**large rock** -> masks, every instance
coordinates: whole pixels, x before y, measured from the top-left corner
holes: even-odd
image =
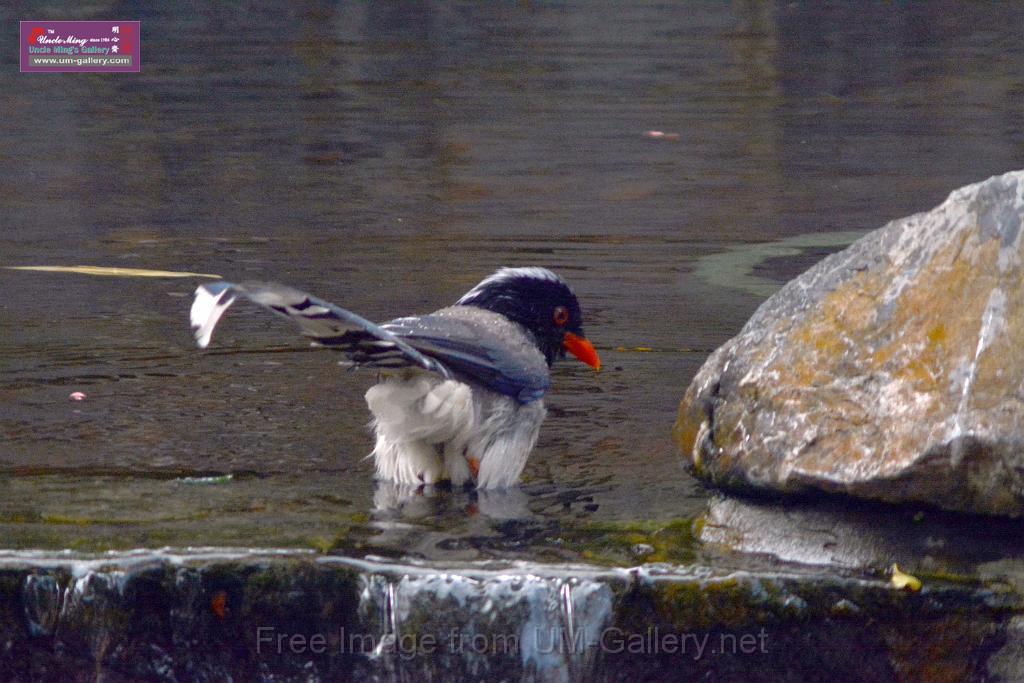
[[[960,511],[1018,516],[1024,509],[1024,283],[1021,230],[1024,219],[1024,173],[1011,172],[957,190],[935,210],[894,221],[817,264],[765,302],[738,335],[711,355],[686,392],[675,429],[676,441],[699,475],[722,486],[789,492],[825,490],[892,502],[916,501]]]

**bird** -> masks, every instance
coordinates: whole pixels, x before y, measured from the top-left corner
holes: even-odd
[[[575,294],[561,277],[545,267],[500,267],[451,305],[427,314],[402,317],[378,324],[329,302],[293,288],[269,282],[208,282],[197,287],[190,313],[191,328],[198,346],[205,349],[221,316],[240,296],[294,322],[313,344],[343,352],[350,366],[376,368],[378,381],[365,392],[375,443],[372,453],[378,479],[416,488],[446,482],[484,489],[504,489],[517,484],[546,417],[543,398],[551,386],[550,367],[568,353],[598,371],[601,365],[598,353],[583,332],[581,307]]]

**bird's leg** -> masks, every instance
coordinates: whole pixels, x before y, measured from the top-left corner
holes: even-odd
[[[463,454],[466,460],[473,478],[474,480],[478,479],[480,463],[478,459],[470,454],[469,455],[468,449],[463,449]]]

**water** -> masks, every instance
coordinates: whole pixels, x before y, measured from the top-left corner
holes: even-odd
[[[363,393],[373,377],[339,368],[329,352],[308,350],[289,328],[250,308],[232,310],[209,352],[195,350],[186,321],[195,279],[138,279],[0,270],[0,538],[3,546],[88,549],[206,545],[404,550],[415,537],[417,553],[429,557],[560,556],[550,529],[688,519],[704,511],[708,493],[684,472],[668,434],[683,390],[708,353],[735,333],[771,288],[728,287],[758,278],[777,284],[835,245],[828,235],[875,228],[889,219],[932,207],[957,186],[1023,165],[1024,9],[1014,5],[639,4],[635,5],[227,3],[189,9],[102,1],[66,11],[31,2],[0,10],[5,25],[27,17],[140,19],[144,61],[141,75],[19,75],[13,33],[0,35],[0,82],[5,114],[0,139],[6,180],[0,184],[0,266],[81,264],[188,271],[286,281],[377,320],[447,305],[496,267],[538,264],[556,269],[574,285],[605,368],[597,376],[578,363],[556,365],[547,421],[519,491],[491,500],[444,490],[384,512],[375,509],[389,492],[374,489]],[[766,254],[752,269],[747,255],[786,238],[803,248]],[[707,277],[709,257],[720,277]]]

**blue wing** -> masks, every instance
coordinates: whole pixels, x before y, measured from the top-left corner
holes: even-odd
[[[398,319],[381,326],[425,355],[441,362],[457,376],[472,380],[498,393],[512,397],[524,404],[542,398],[551,384],[547,363],[534,343],[519,326],[496,314],[473,307],[456,306],[429,315]]]
[[[199,286],[191,311],[191,322],[198,345],[205,349],[221,316],[240,295],[296,323],[304,334],[319,344],[343,351],[356,364],[382,368],[419,367],[447,378],[455,377],[484,386],[498,393],[509,396],[524,404],[540,399],[549,388],[550,380],[547,363],[525,330],[501,316],[472,306],[456,306],[423,316],[403,318],[379,325],[338,306],[290,287],[269,283],[241,283],[216,282]]]

